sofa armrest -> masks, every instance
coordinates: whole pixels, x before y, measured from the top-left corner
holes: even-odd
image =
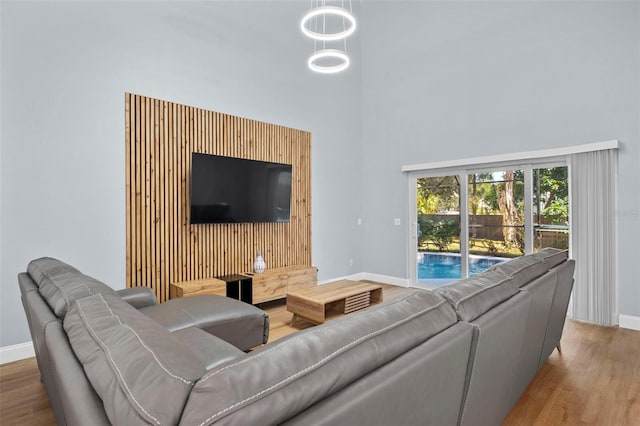
[[[117,290],[118,295],[120,296],[122,300],[128,303],[137,309],[155,305],[157,304],[157,300],[154,292],[150,288],[144,287],[136,287],[132,288]]]

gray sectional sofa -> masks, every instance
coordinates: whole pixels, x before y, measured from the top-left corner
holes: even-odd
[[[214,336],[221,332],[220,324],[208,328],[189,323],[184,317],[162,316],[163,303],[150,310],[132,301],[146,296],[94,291],[64,296],[64,303],[52,296],[32,263],[19,280],[42,375],[59,424],[93,424],[268,425],[273,424],[306,425],[326,424],[337,425],[499,425],[560,341],[573,281],[574,261],[568,260],[566,251],[547,249],[494,266],[483,273],[433,291],[416,290],[360,312],[294,334],[247,353]],[[65,287],[63,277],[47,272],[57,283],[57,291]],[[39,261],[51,268],[55,261]],[[52,314],[43,316],[45,308]]]
[[[255,307],[230,298],[210,295],[172,300],[158,305],[154,292],[147,288],[132,288],[116,291],[102,282],[83,274],[72,266],[53,258],[40,258],[30,262],[25,272],[18,275],[21,297],[27,318],[38,364],[57,423],[63,425],[109,424],[102,398],[97,395],[82,364],[78,362],[80,347],[70,347],[70,337],[64,328],[91,297],[100,298],[113,314],[110,318],[120,318],[120,322],[109,331],[109,338],[113,339],[119,328],[139,338],[138,345],[145,348],[147,339],[154,340],[149,347],[158,345],[157,352],[162,360],[162,351],[166,346],[168,354],[182,353],[184,362],[210,369],[223,362],[244,355],[244,350],[267,343],[269,330],[269,319],[265,312]],[[88,323],[96,312],[85,312],[83,319]],[[102,349],[111,355],[117,356],[106,342]],[[104,363],[117,370],[117,364]],[[137,372],[144,369],[136,363]],[[135,348],[127,347],[123,353],[130,349],[135,353]],[[152,327],[138,330],[146,324]],[[145,358],[145,362],[156,362]],[[99,326],[105,327],[106,321]]]

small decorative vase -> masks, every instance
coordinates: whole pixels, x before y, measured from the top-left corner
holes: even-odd
[[[257,273],[261,273],[265,271],[266,266],[263,256],[262,258],[261,250],[257,250],[257,255],[254,262],[254,272]]]

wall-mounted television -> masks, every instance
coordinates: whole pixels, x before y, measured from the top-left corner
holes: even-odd
[[[291,165],[199,153],[193,152],[192,156],[190,202],[190,224],[215,223],[244,223],[289,222],[290,218],[292,171]]]

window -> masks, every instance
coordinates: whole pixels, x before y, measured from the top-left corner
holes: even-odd
[[[546,247],[569,248],[569,218],[568,173],[567,166],[563,164],[551,164],[544,167],[529,165],[469,171],[464,170],[449,174],[416,176],[414,182],[415,206],[414,210],[416,228],[415,243],[415,264],[411,265],[413,282],[430,286],[437,286],[481,272],[495,264]]]
[[[409,193],[409,222],[418,225],[418,206],[420,194],[416,191],[419,179],[433,179],[433,183],[441,176],[455,176],[459,185],[459,227],[451,238],[452,243],[442,248],[436,245],[443,270],[446,256],[457,257],[461,277],[466,277],[475,272],[474,256],[491,257],[496,261],[504,260],[514,248],[521,249],[520,242],[524,240],[524,253],[534,252],[544,247],[569,248],[569,256],[576,260],[575,278],[576,282],[569,311],[574,318],[606,325],[618,324],[617,261],[617,217],[609,212],[617,206],[617,151],[621,144],[616,140],[533,151],[500,154],[402,166],[401,170],[408,173]],[[408,272],[413,285],[431,287],[453,279],[441,279],[437,282],[419,278],[418,259],[433,261],[425,247],[433,247],[433,243],[418,235],[420,228],[410,228],[409,249],[409,261]],[[484,216],[495,214],[496,203],[489,196],[485,197],[481,191],[496,192],[509,181],[513,183],[515,212],[513,217],[523,213],[524,220],[492,223]],[[495,251],[495,256],[472,253],[486,249]],[[489,234],[503,230],[503,240]],[[506,229],[515,229],[515,235],[504,237]],[[505,171],[513,171],[513,177],[505,176]],[[518,198],[522,187],[523,199]],[[452,245],[458,243],[457,251]],[[518,176],[521,172],[524,183]]]
[[[427,177],[417,179],[417,190],[416,194],[417,210],[417,277],[422,280],[429,280],[432,284],[444,283],[461,278],[460,229],[460,184],[458,176],[454,175],[449,176]]]
[[[552,247],[563,249],[569,249],[569,200],[568,167],[562,167],[541,168],[533,170],[533,217],[534,241],[533,252],[545,247]]]

